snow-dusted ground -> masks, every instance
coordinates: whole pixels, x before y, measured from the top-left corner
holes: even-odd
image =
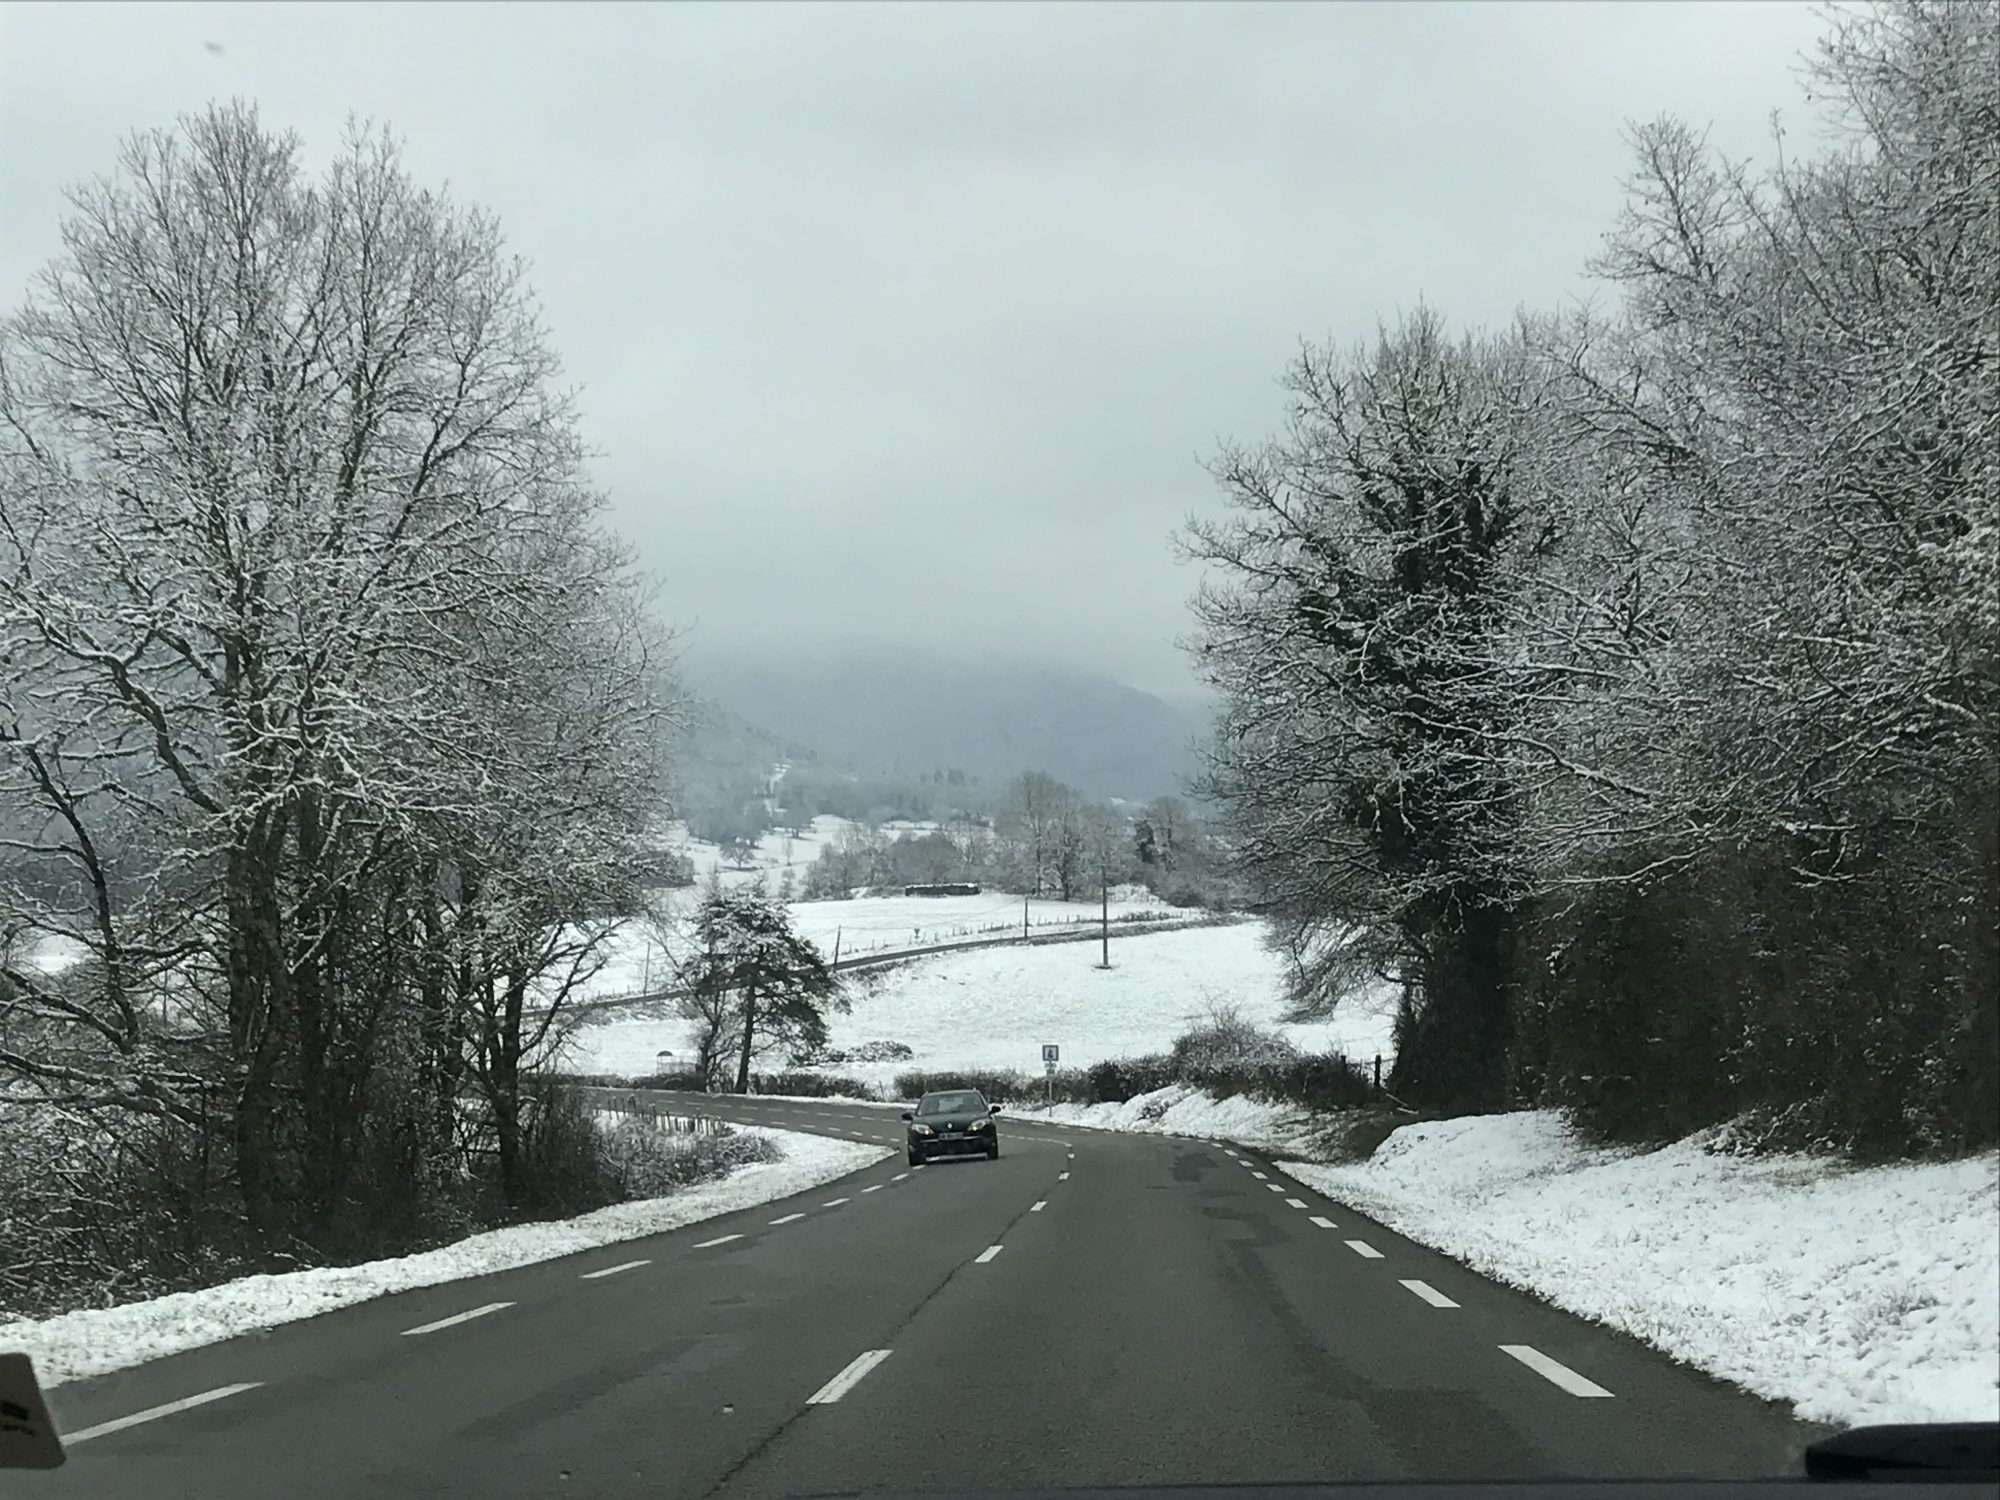
[[[1652,1151],[1613,1151],[1580,1144],[1552,1111],[1407,1125],[1365,1163],[1350,1166],[1282,1165],[1297,1178],[1498,1279],[1530,1288],[1555,1304],[1634,1334],[1674,1356],[1764,1395],[1793,1402],[1807,1419],[1846,1423],[2000,1419],[2000,1157],[1992,1153],[1955,1163],[1852,1168],[1822,1157],[1718,1155],[1719,1132]]]
[[[1359,1060],[1390,1052],[1391,1009],[1385,997],[1355,1001],[1328,1023],[1282,1024],[1282,966],[1262,944],[1260,923],[1243,924],[1113,938],[1111,970],[1097,969],[1101,950],[1089,943],[985,949],[917,960],[854,986],[852,1012],[831,1017],[832,1046],[843,1049],[874,1040],[900,1041],[913,1048],[913,1059],[888,1064],[833,1064],[829,1070],[888,1090],[896,1074],[910,1069],[1003,1068],[1040,1071],[1042,1043],[1059,1044],[1064,1066],[1086,1066],[1102,1059],[1166,1050],[1178,1034],[1219,1006],[1236,1006],[1244,1016],[1310,1050],[1341,1048]],[[631,1075],[651,1071],[660,1050],[686,1051],[685,1025],[678,1021],[613,1020],[579,1031],[562,1065],[574,1071]]]
[[[1315,1117],[1304,1109],[1240,1096],[1220,1100],[1193,1086],[1177,1084],[1137,1096],[1127,1102],[1086,1105],[1066,1103],[1015,1111],[1056,1123],[1104,1129],[1164,1134],[1210,1140],[1229,1140],[1281,1156],[1307,1147]]]
[[[218,1286],[110,1308],[79,1311],[47,1319],[0,1323],[0,1351],[28,1353],[44,1386],[82,1379],[397,1292],[513,1268],[660,1232],[804,1191],[892,1154],[884,1147],[788,1131],[738,1126],[778,1141],[786,1155],[778,1162],[752,1164],[665,1197],[619,1204],[576,1218],[497,1229],[432,1251],[353,1266],[247,1277]]]
[[[1568,1310],[1637,1336],[1672,1356],[1767,1397],[1792,1402],[1804,1418],[1842,1424],[2000,1419],[2000,1153],[1950,1163],[1854,1168],[1827,1157],[1727,1155],[1721,1131],[1648,1152],[1595,1147],[1579,1142],[1552,1110],[1403,1126],[1365,1163],[1334,1166],[1282,1159],[1303,1144],[1308,1115],[1244,1098],[1217,1101],[1176,1086],[1119,1105],[1059,1106],[1046,1117],[1094,1126],[1233,1140],[1272,1152],[1285,1173],[1410,1237]]]

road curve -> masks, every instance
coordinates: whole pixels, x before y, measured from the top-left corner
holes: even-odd
[[[854,1493],[880,1488],[947,1493],[1120,1484],[1438,1478],[1734,1476],[1791,1474],[1810,1431],[1780,1410],[1465,1269],[1284,1178],[1257,1154],[1229,1144],[1068,1128],[1002,1117],[1003,1157],[908,1169],[900,1155],[805,1194],[558,1261],[401,1294],[52,1391],[65,1432],[94,1431],[61,1470],[13,1481],[23,1495],[261,1500],[267,1497],[687,1497]],[[900,1145],[903,1125],[894,1110],[803,1101],[671,1096],[727,1119]]]

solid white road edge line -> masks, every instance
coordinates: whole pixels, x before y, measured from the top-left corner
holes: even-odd
[[[801,1212],[787,1215],[768,1221],[773,1226],[782,1225],[802,1219],[805,1215]]]
[[[692,1248],[709,1248],[740,1239],[743,1235],[739,1234],[730,1234],[698,1243]]]
[[[1499,1349],[1561,1388],[1578,1397],[1609,1398],[1614,1394],[1530,1346],[1522,1345],[1499,1345]]]
[[[623,1263],[606,1268],[581,1274],[580,1279],[598,1279],[614,1275],[650,1264],[649,1259],[640,1259]]]
[[[263,1382],[244,1382],[225,1386],[72,1432],[62,1433],[62,1442],[72,1445],[106,1434],[210,1403],[260,1386]]]
[[[1456,1308],[1461,1305],[1441,1293],[1424,1281],[1416,1279],[1404,1279],[1399,1283],[1433,1307],[1446,1308]]]
[[[1003,1247],[999,1245],[992,1245],[975,1257],[975,1263],[987,1263],[993,1260],[1001,1251]]]
[[[891,1351],[886,1348],[866,1352],[860,1355],[808,1399],[806,1404],[829,1404],[837,1401],[877,1365],[887,1358]]]
[[[403,1330],[403,1336],[421,1335],[466,1322],[515,1305],[511,1300],[487,1304],[478,1308],[426,1324]]]
[[[1375,1259],[1384,1258],[1382,1253],[1363,1240],[1346,1240],[1348,1247],[1361,1257]]]
[[[1336,1227],[1333,1221],[1321,1216],[1312,1216],[1310,1222],[1319,1227],[1330,1230]]]

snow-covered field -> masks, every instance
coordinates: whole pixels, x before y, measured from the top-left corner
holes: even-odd
[[[1558,1306],[1634,1335],[1676,1358],[1770,1398],[1790,1401],[1806,1419],[1842,1424],[2000,1419],[2000,1154],[1957,1162],[1854,1168],[1826,1157],[1728,1155],[1720,1131],[1647,1152],[1584,1145],[1552,1110],[1405,1125],[1363,1163],[1336,1166],[1281,1159],[1304,1144],[1306,1115],[1241,1097],[1220,1102],[1176,1086],[1119,1105],[1057,1106],[1051,1117],[1080,1124],[1239,1141],[1274,1153],[1284,1173],[1491,1277],[1529,1290]]]
[[[867,1041],[899,1041],[913,1048],[914,1058],[895,1063],[836,1065],[831,1070],[887,1089],[897,1073],[910,1069],[1005,1068],[1040,1071],[1042,1043],[1056,1043],[1065,1066],[1165,1050],[1178,1034],[1218,1007],[1235,1006],[1246,1017],[1313,1051],[1339,1047],[1358,1059],[1389,1053],[1391,1013],[1385,997],[1358,1000],[1328,1023],[1282,1024],[1282,965],[1262,944],[1260,923],[1242,924],[1113,938],[1110,971],[1096,968],[1101,950],[1089,943],[976,950],[917,960],[855,985],[852,1012],[831,1017],[832,1046],[845,1049]],[[660,1050],[685,1051],[685,1026],[679,1021],[613,1020],[582,1030],[575,1039],[562,1065],[576,1072],[640,1074],[653,1070]]]
[[[248,1277],[216,1286],[111,1308],[84,1310],[47,1319],[0,1323],[0,1350],[30,1354],[42,1384],[50,1386],[101,1374],[239,1335],[311,1317],[392,1293],[509,1269],[657,1233],[808,1190],[891,1154],[883,1147],[795,1132],[739,1126],[777,1141],[785,1153],[781,1161],[752,1164],[665,1197],[618,1204],[580,1217],[493,1230],[429,1252],[352,1266]]]

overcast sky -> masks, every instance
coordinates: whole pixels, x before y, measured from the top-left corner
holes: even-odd
[[[413,173],[492,207],[534,272],[623,530],[666,579],[670,609],[699,647],[918,634],[935,645],[1087,665],[1176,696],[1191,684],[1173,640],[1194,581],[1169,544],[1184,516],[1215,504],[1201,461],[1221,438],[1264,435],[1283,410],[1274,381],[1301,337],[1354,341],[1422,296],[1460,324],[1504,322],[1517,305],[1550,306],[1587,288],[1579,272],[1621,202],[1622,122],[1672,111],[1706,126],[1731,153],[1766,155],[1768,112],[1780,107],[1797,141],[1808,129],[1796,62],[1825,26],[1812,7],[1790,4],[960,4],[0,5],[0,291],[11,305],[55,249],[63,186],[109,168],[121,136],[231,94],[249,98],[323,163],[349,111],[389,122],[406,140]]]

